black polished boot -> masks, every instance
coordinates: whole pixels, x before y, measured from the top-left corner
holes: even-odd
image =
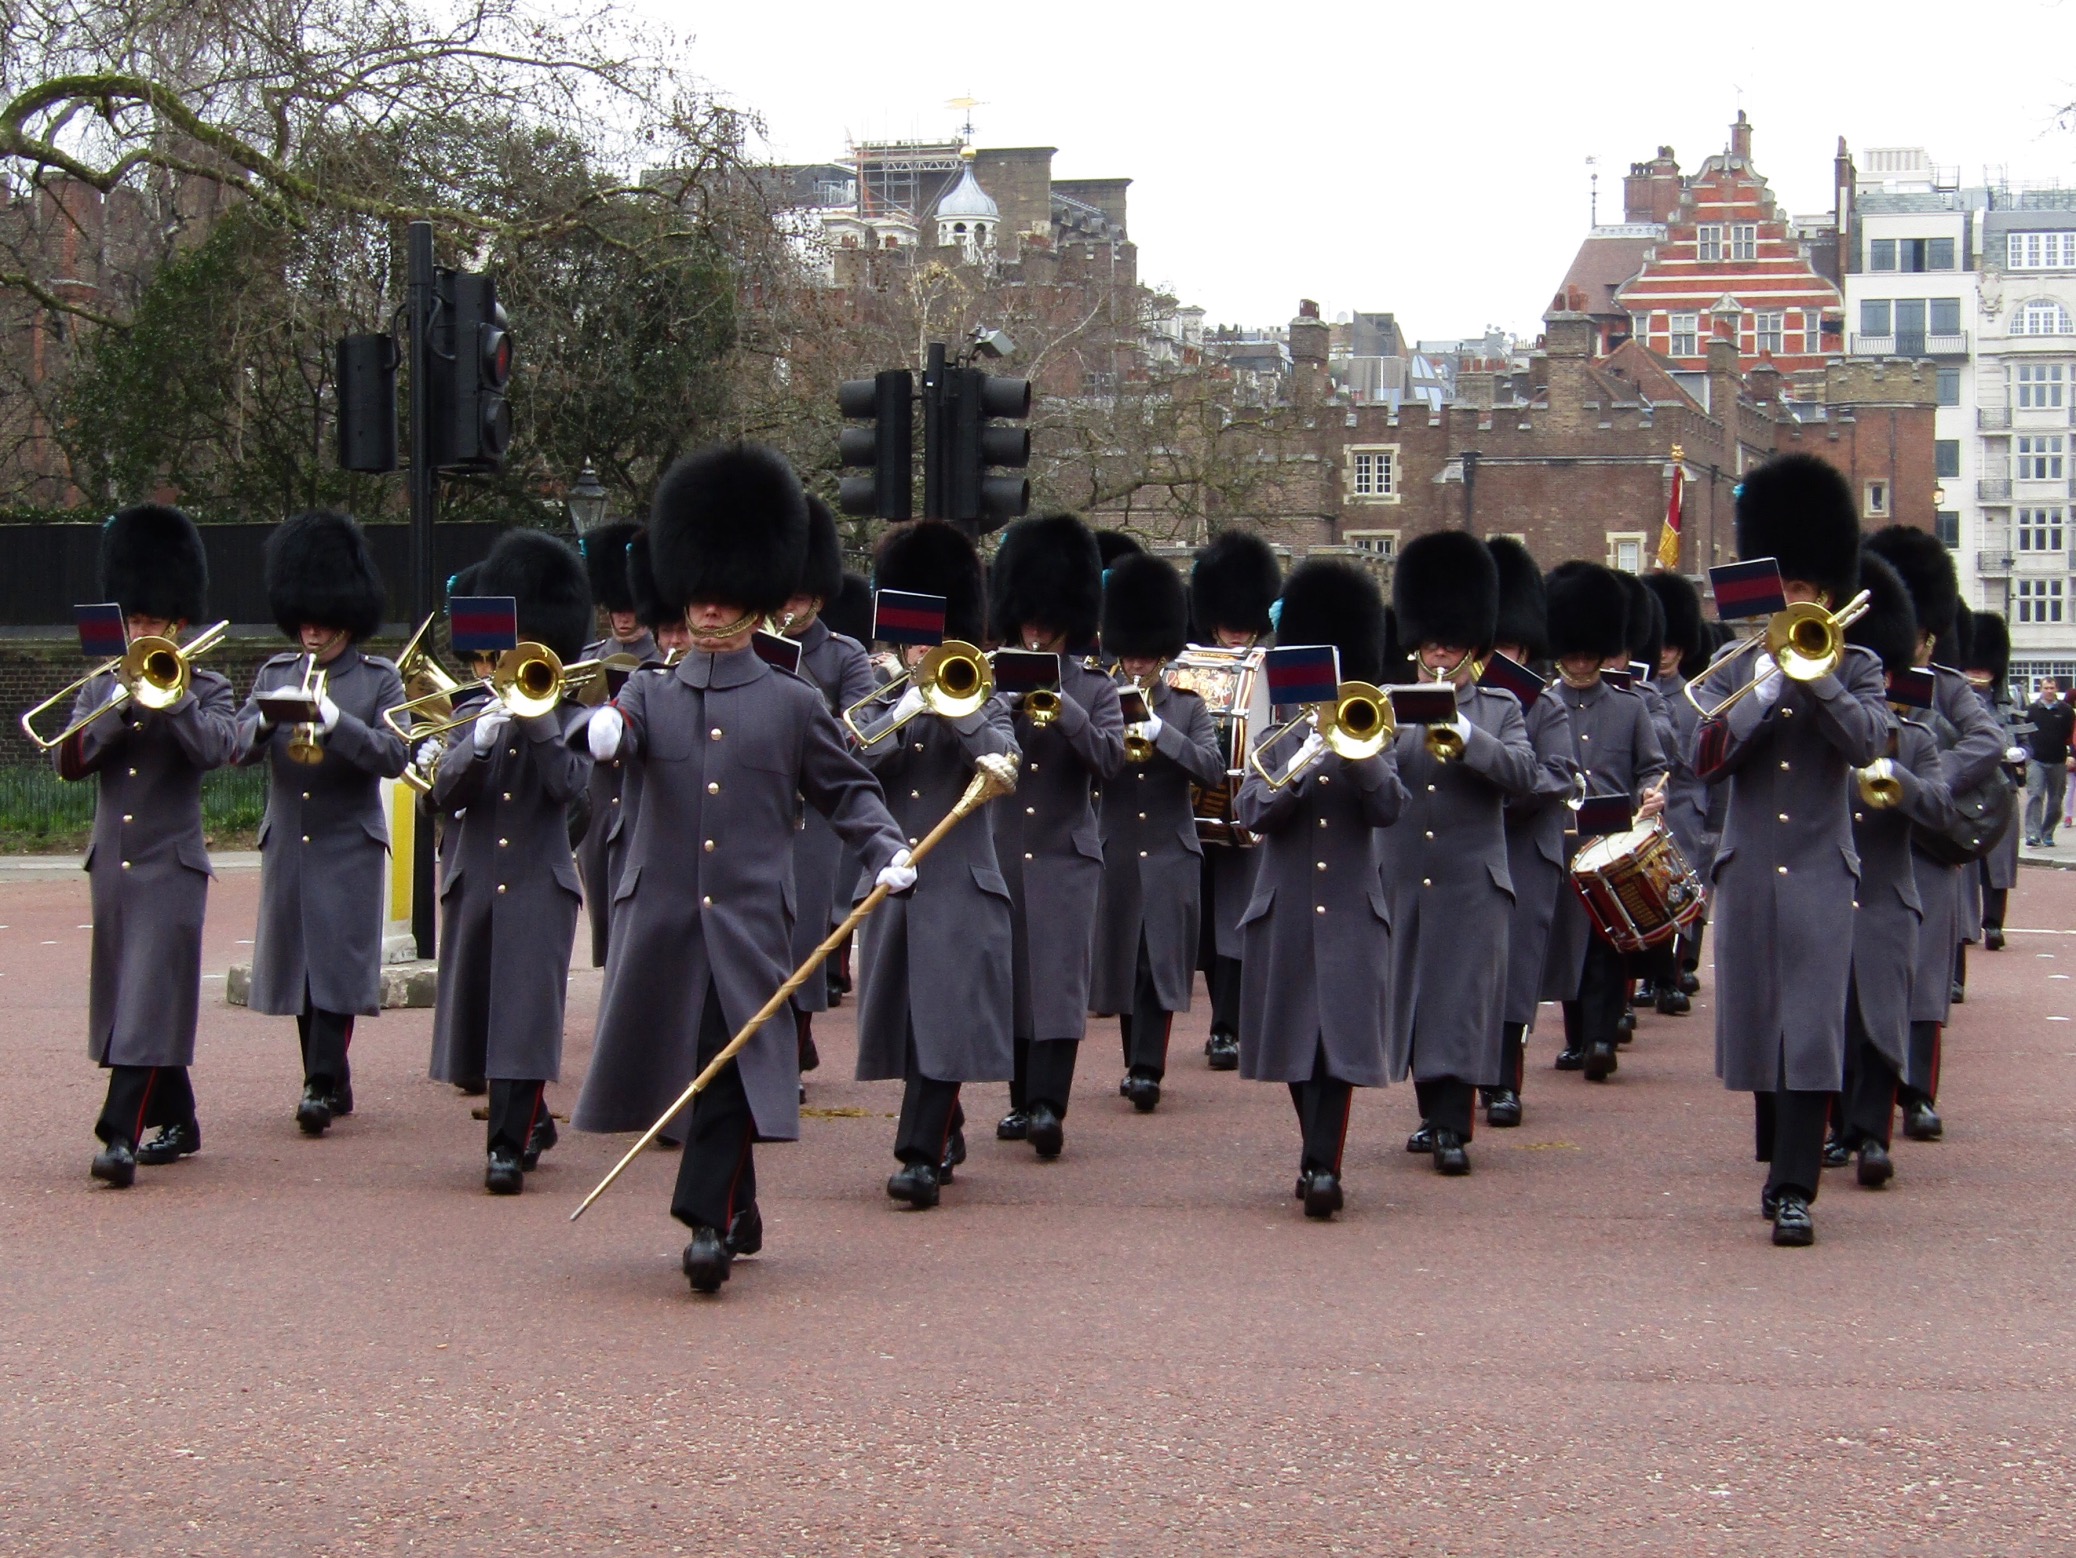
[[[1671,1016],[1685,1016],[1691,1012],[1691,1002],[1687,995],[1676,988],[1667,986],[1656,993],[1654,1004],[1657,1014]]]
[[[1586,1080],[1595,1083],[1603,1082],[1618,1069],[1618,1060],[1615,1045],[1603,1043],[1596,1043],[1587,1047],[1581,1067]]]
[[[494,1195],[518,1195],[524,1190],[524,1174],[519,1155],[506,1145],[490,1148],[487,1158],[485,1176],[485,1190]]]
[[[1063,1125],[1058,1115],[1050,1105],[1041,1101],[1029,1106],[1025,1139],[1034,1147],[1040,1159],[1056,1159],[1063,1149]]]
[[[1519,1127],[1522,1119],[1522,1105],[1518,1092],[1510,1088],[1497,1088],[1486,1091],[1486,1114],[1488,1125],[1499,1128]]]
[[[1226,1071],[1237,1070],[1239,1062],[1239,1048],[1237,1035],[1231,1031],[1214,1029],[1206,1043],[1206,1053],[1209,1069],[1216,1071]]]
[[[1461,1136],[1453,1130],[1441,1129],[1434,1132],[1433,1162],[1436,1171],[1442,1175],[1454,1177],[1470,1173],[1470,1165],[1465,1144]]]
[[[967,1148],[962,1128],[954,1127],[950,1133],[938,1171],[940,1185],[953,1183],[955,1169],[967,1160]]]
[[[111,1138],[93,1160],[90,1169],[90,1177],[104,1182],[117,1189],[129,1188],[134,1182],[136,1170],[136,1160],[131,1143],[126,1138]]]
[[[1344,1207],[1343,1190],[1337,1175],[1326,1171],[1312,1171],[1301,1178],[1303,1209],[1305,1217],[1320,1220],[1329,1219]]]
[[[1417,1130],[1408,1137],[1405,1150],[1410,1154],[1429,1154],[1435,1151],[1435,1134],[1432,1127],[1424,1120]]]
[[[755,1202],[732,1215],[724,1242],[731,1259],[756,1255],[762,1248],[764,1233],[760,1211]]]
[[[696,1227],[691,1241],[683,1251],[681,1267],[693,1290],[704,1295],[714,1295],[729,1278],[732,1257],[718,1230],[707,1227]]]
[[[1798,1190],[1786,1189],[1778,1195],[1773,1221],[1772,1241],[1775,1245],[1798,1247],[1814,1244],[1814,1226],[1809,1202]]]
[[[887,1180],[886,1193],[894,1200],[907,1202],[910,1207],[917,1210],[935,1208],[940,1202],[940,1182],[936,1168],[927,1163],[907,1163]]]
[[[1003,1141],[1019,1141],[1027,1138],[1030,1121],[1029,1111],[1022,1108],[1013,1108],[997,1123],[996,1138]]]
[[[1943,1122],[1930,1101],[1921,1097],[1905,1103],[1903,1110],[1902,1126],[1907,1139],[1923,1142],[1936,1142],[1943,1137]]]
[[[1585,1050],[1578,1048],[1564,1048],[1555,1056],[1554,1069],[1560,1071],[1582,1071],[1585,1063]]]
[[[147,1166],[161,1166],[173,1163],[180,1158],[200,1152],[201,1140],[198,1123],[191,1121],[184,1124],[163,1126],[154,1138],[136,1147],[134,1155],[137,1164]]]
[[[1155,1079],[1142,1073],[1131,1073],[1120,1082],[1120,1095],[1129,1100],[1139,1113],[1150,1113],[1158,1106],[1161,1094],[1160,1083]]]
[[[1880,1142],[1870,1139],[1861,1144],[1858,1155],[1857,1180],[1861,1188],[1880,1189],[1894,1177],[1894,1163],[1887,1150]]]
[[[541,1155],[558,1144],[559,1136],[553,1117],[544,1108],[539,1119],[532,1127],[527,1144],[520,1156],[522,1170],[530,1172],[537,1168]]]
[[[316,1137],[324,1135],[333,1120],[327,1092],[315,1083],[307,1083],[295,1112],[295,1119],[300,1131],[309,1136]]]

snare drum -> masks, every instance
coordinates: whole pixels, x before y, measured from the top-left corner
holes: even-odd
[[[1661,820],[1655,818],[1626,832],[1596,838],[1580,849],[1571,866],[1571,881],[1597,934],[1621,952],[1639,952],[1666,942],[1698,920],[1705,906],[1704,889]]]
[[[1193,807],[1198,835],[1201,842],[1248,848],[1257,844],[1260,836],[1232,822],[1231,805],[1245,772],[1250,743],[1272,729],[1266,679],[1262,672],[1264,650],[1257,648],[1224,648],[1192,646],[1165,665],[1161,678],[1172,688],[1195,693],[1206,703],[1227,758],[1227,779],[1220,785],[1193,788]]]

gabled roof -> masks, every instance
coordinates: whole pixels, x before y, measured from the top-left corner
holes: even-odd
[[[1680,404],[1699,413],[1705,408],[1674,376],[1678,366],[1631,338],[1623,342],[1594,367],[1617,379],[1653,404]]]
[[[1595,315],[1621,315],[1627,312],[1615,301],[1616,290],[1637,274],[1656,238],[1628,233],[1616,235],[1589,233],[1582,243],[1559,289],[1559,296],[1569,296],[1575,289],[1585,298],[1584,312]]]

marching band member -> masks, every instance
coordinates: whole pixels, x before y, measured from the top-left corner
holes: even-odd
[[[1635,574],[1620,572],[1627,600],[1627,652],[1632,670],[1640,664],[1650,669],[1634,677],[1633,688],[1650,712],[1653,730],[1672,770],[1676,772],[1681,744],[1681,726],[1655,682],[1656,669],[1664,657],[1665,615],[1656,592]],[[1663,1015],[1685,1015],[1691,1007],[1679,988],[1676,938],[1628,958],[1631,976],[1640,976],[1641,983],[1634,987],[1633,1004],[1650,1004]],[[1623,1043],[1634,1036],[1635,1016],[1633,1009],[1627,1012]],[[1661,788],[1668,791],[1672,776],[1669,772]]]
[[[1406,800],[1392,746],[1352,761],[1335,753],[1302,725],[1265,743],[1258,757],[1271,774],[1299,776],[1275,789],[1251,769],[1234,802],[1241,824],[1265,835],[1253,898],[1245,912],[1239,1070],[1245,1078],[1289,1085],[1303,1140],[1296,1193],[1308,1218],[1330,1219],[1344,1204],[1340,1165],[1354,1086],[1384,1086],[1387,1071],[1390,929],[1375,830],[1395,823]],[[1295,568],[1282,593],[1278,634],[1286,645],[1333,645],[1344,681],[1373,681],[1380,675],[1384,601],[1369,576],[1340,561],[1312,559]]]
[[[1096,906],[1104,866],[1094,793],[1123,766],[1123,731],[1116,686],[1109,678],[1083,663],[1099,627],[1102,570],[1096,541],[1086,526],[1071,514],[1017,520],[1003,533],[990,576],[990,622],[1006,647],[1060,655],[1059,716],[1041,726],[1019,705],[1013,734],[1027,766],[1014,797],[991,809],[998,859],[1013,900],[1016,1067],[1010,1111],[996,1127],[999,1140],[1028,1140],[1042,1159],[1060,1154],[1078,1044],[1086,1028]]]
[[[493,1194],[514,1195],[557,1134],[543,1091],[559,1077],[568,968],[582,896],[568,837],[567,807],[586,787],[592,760],[563,739],[583,712],[567,698],[542,715],[515,716],[500,696],[492,696],[470,722],[451,733],[439,757],[431,798],[449,833],[441,885],[440,970],[431,1076],[461,1085],[481,1078],[489,1091],[485,1188]],[[594,618],[584,563],[570,546],[540,531],[512,530],[501,536],[470,581],[475,594],[515,598],[519,640],[540,643],[568,664],[580,657]]]
[[[929,874],[910,893],[886,899],[866,935],[859,977],[857,1078],[904,1081],[894,1150],[901,1167],[887,1182],[888,1196],[921,1210],[935,1205],[965,1154],[959,1093],[963,1083],[1008,1080],[1013,1074],[1012,908],[990,828],[973,824],[956,828],[939,843]],[[972,776],[975,760],[989,754],[1018,757],[1006,706],[994,698],[964,717],[938,717],[912,685],[877,720],[860,723],[866,739],[860,754],[881,782],[896,823],[912,845],[955,805]],[[971,541],[944,521],[924,521],[892,527],[880,540],[874,574],[881,588],[945,598],[945,637],[978,646],[985,633],[985,589],[981,562]],[[912,670],[929,650],[914,643],[901,649],[904,666]],[[913,713],[899,731],[872,738]]]
[[[1197,641],[1213,648],[1240,649],[1266,644],[1272,635],[1271,609],[1281,590],[1281,570],[1270,544],[1252,532],[1235,527],[1222,531],[1195,554],[1190,575],[1191,610]],[[1212,1070],[1236,1069],[1239,1051],[1237,1026],[1242,979],[1240,919],[1251,899],[1258,856],[1255,850],[1212,841],[1204,847],[1199,967],[1204,971],[1212,1016],[1205,1054]]]
[[[1126,1069],[1119,1091],[1142,1113],[1158,1107],[1173,1015],[1189,1010],[1200,931],[1200,902],[1203,868],[1192,803],[1192,785],[1215,785],[1226,778],[1226,759],[1201,696],[1169,686],[1159,675],[1164,664],[1182,651],[1187,637],[1188,600],[1182,577],[1167,561],[1136,552],[1119,559],[1106,572],[1102,606],[1102,642],[1124,676],[1142,685],[1149,719],[1125,727],[1128,739],[1146,744],[1138,761],[1128,743],[1126,769],[1104,788],[1099,818],[1104,857],[1090,998],[1092,1010],[1119,1017]]]
[[[1853,938],[1838,932],[1852,923],[1861,874],[1852,845],[1852,771],[1884,755],[1893,725],[1878,657],[1864,649],[1843,645],[1835,669],[1807,681],[1789,680],[1760,641],[1745,645],[1700,680],[1695,697],[1711,712],[1748,684],[1754,691],[1697,728],[1693,767],[1707,783],[1729,785],[1726,825],[1715,862],[1717,1070],[1725,1086],[1754,1096],[1757,1157],[1771,1166],[1761,1205],[1777,1245],[1808,1245],[1815,1238],[1810,1206],[1818,1191],[1829,1102],[1842,1084]],[[1852,597],[1858,581],[1859,524],[1851,489],[1839,471],[1815,456],[1788,453],[1747,473],[1736,497],[1735,534],[1740,559],[1777,558],[1789,602],[1813,601],[1836,612]]]
[[[643,665],[662,658],[652,631],[641,615],[629,583],[628,547],[642,527],[631,521],[615,521],[578,538],[594,602],[606,620],[607,634],[584,645],[582,659],[626,656]],[[590,934],[592,967],[604,967],[609,942],[614,866],[612,841],[618,830],[618,816],[623,794],[623,769],[618,762],[595,763],[587,787],[589,823],[576,852]]]
[[[1475,679],[1496,635],[1499,591],[1498,567],[1484,543],[1464,531],[1441,531],[1418,537],[1401,549],[1394,567],[1392,593],[1398,633],[1414,654],[1420,680],[1453,685],[1457,713],[1446,727],[1402,726],[1394,742],[1397,772],[1408,798],[1396,821],[1376,841],[1390,922],[1391,1079],[1414,1075],[1421,1120],[1407,1150],[1430,1153],[1438,1173],[1468,1173],[1476,1084],[1500,1074],[1500,1033],[1506,993],[1507,938],[1515,897],[1508,866],[1503,804],[1534,789],[1539,768],[1519,702],[1512,693],[1481,688]],[[1435,737],[1461,745],[1453,759],[1436,755]]]
[[[825,606],[820,616],[833,632],[870,649],[873,637],[874,598],[871,584],[859,574],[845,570],[837,597]],[[852,961],[854,935],[847,935],[827,962],[825,987],[828,1007],[835,1007],[853,988]],[[839,890],[831,906],[830,931],[848,915],[847,889],[857,880],[862,868],[855,855],[846,848],[842,854],[835,879]],[[868,665],[872,666],[876,683],[881,673],[868,654]]]
[[[1622,667],[1627,657],[1627,595],[1618,575],[1597,563],[1572,561],[1559,565],[1546,579],[1547,623],[1560,681],[1549,690],[1566,706],[1575,743],[1574,760],[1586,779],[1586,798],[1622,798],[1639,821],[1661,812],[1664,792],[1655,783],[1669,768],[1644,698],[1604,680],[1603,670]],[[1544,998],[1561,1000],[1567,1041],[1555,1068],[1582,1071],[1588,1081],[1602,1082],[1616,1070],[1621,1019],[1626,1015],[1629,976],[1625,956],[1596,933],[1569,882],[1569,871],[1561,881],[1545,972]]]
[[[810,495],[807,559],[797,584],[776,617],[783,633],[801,644],[799,675],[817,687],[834,717],[871,693],[876,682],[874,667],[861,641],[835,633],[820,615],[826,603],[838,597],[843,581],[841,549],[833,514],[820,499]],[[840,889],[848,890],[850,883],[839,878],[844,853],[840,839],[821,813],[808,807],[792,848],[796,912],[793,933],[795,964],[806,959],[828,934]],[[827,971],[819,970],[792,995],[802,1072],[816,1070],[820,1060],[812,1033],[813,1014],[829,1008]]]
[[[1700,715],[1684,694],[1688,679],[1705,668],[1712,649],[1697,590],[1682,574],[1660,571],[1644,576],[1643,583],[1656,596],[1665,625],[1652,682],[1674,721],[1674,739],[1666,749],[1672,771],[1666,785],[1665,819],[1677,846],[1699,880],[1705,883],[1710,875],[1717,823],[1709,811],[1713,791],[1695,776],[1687,756]],[[1660,1013],[1680,1016],[1690,1011],[1706,920],[1705,915],[1680,934],[1674,951],[1672,984],[1660,984],[1654,993]]]
[[[1893,704],[1897,720],[1888,754],[1857,776],[1852,801],[1854,846],[1861,866],[1854,914],[1845,1065],[1835,1133],[1824,1149],[1825,1166],[1841,1166],[1858,1155],[1857,1182],[1878,1189],[1894,1176],[1889,1151],[1897,1090],[1908,1053],[1912,991],[1924,912],[1912,859],[1911,836],[1914,823],[1940,830],[1951,818],[1951,799],[1942,782],[1934,737],[1901,704]],[[1919,632],[1909,596],[1900,578],[1877,554],[1862,550],[1859,582],[1871,595],[1868,613],[1847,629],[1847,640],[1878,655],[1892,691],[1915,665]],[[1870,778],[1887,789],[1868,794]]]
[[[1508,934],[1505,996],[1501,1016],[1497,1084],[1483,1090],[1489,1125],[1510,1128],[1521,1123],[1525,1036],[1536,1017],[1559,893],[1567,890],[1565,832],[1577,770],[1568,706],[1547,689],[1536,696],[1524,711],[1526,732],[1537,761],[1536,782],[1526,794],[1507,796],[1505,814],[1508,877],[1514,887]],[[1486,543],[1497,567],[1499,586],[1494,649],[1526,668],[1536,665],[1548,656],[1544,577],[1525,547],[1510,537],[1492,537]]]
[[[119,1189],[132,1185],[138,1163],[158,1167],[199,1150],[201,1139],[188,1068],[193,1061],[199,1006],[203,924],[212,869],[204,842],[200,794],[203,773],[231,762],[237,742],[231,684],[220,674],[191,664],[187,693],[165,710],[145,710],[133,699],[72,735],[53,753],[56,772],[67,782],[98,776],[93,834],[83,864],[90,876],[93,911],[88,1054],[109,1073],[106,1095],[94,1132],[104,1145],[91,1164],[92,1177]],[[118,511],[102,527],[99,563],[101,593],[121,606],[130,640],[154,634],[179,640],[206,611],[208,565],[198,529],[179,509],[146,503]],[[70,714],[74,722],[113,699],[120,685],[112,674],[101,674],[81,688]],[[159,1133],[147,1143],[142,1131],[154,1125]]]
[[[826,815],[882,882],[898,893],[916,882],[905,847],[879,792],[814,685],[768,665],[750,645],[759,619],[782,608],[797,586],[808,545],[806,499],[790,466],[769,448],[730,443],[678,461],[658,485],[648,528],[650,560],[659,596],[684,614],[694,646],[674,667],[631,677],[615,704],[591,711],[577,741],[598,761],[621,756],[640,774],[641,795],[622,879],[595,1044],[599,1057],[658,1045],[681,1050],[643,1075],[690,1077],[720,1053],[791,972],[793,884],[788,866],[801,798]],[[766,1023],[693,1104],[670,1211],[693,1230],[681,1263],[693,1290],[711,1295],[729,1278],[733,1259],[762,1248],[762,1217],[756,1201],[753,1142],[798,1138],[799,1048],[794,1021],[782,1015]]]
[[[389,835],[380,781],[399,776],[409,756],[405,742],[381,721],[381,713],[405,701],[404,689],[394,663],[362,653],[358,646],[381,628],[386,600],[383,583],[358,523],[344,514],[316,510],[288,519],[270,538],[264,563],[270,606],[283,633],[302,647],[263,662],[238,721],[238,764],[270,763],[269,796],[260,831],[261,898],[248,1005],[255,1012],[297,1018],[305,1080],[294,1118],[304,1133],[316,1137],[354,1109],[348,1052],[357,1015],[378,1016]],[[271,724],[259,694],[300,688],[311,663],[325,676],[317,728]],[[316,762],[295,760],[312,745]]]
[[[1912,599],[1919,636],[1917,662],[1935,673],[1934,707],[1924,719],[1939,746],[1941,779],[1955,798],[1985,782],[2002,759],[2006,737],[1952,661],[1961,659],[1957,624],[1963,609],[1951,552],[1932,534],[1896,524],[1869,535],[1866,546],[1896,569]],[[1963,933],[1963,868],[1944,863],[1915,843],[1913,859],[1924,914],[1916,975],[1912,985],[1910,1051],[1899,1095],[1906,1137],[1934,1142],[1943,1135],[1943,1123],[1935,1107],[1943,1032],[1953,997],[1955,962]]]
[[[1973,612],[1967,654],[1961,669],[1999,729],[2006,744],[2003,761],[2016,770],[2018,787],[2023,790],[2025,768],[2029,755],[2012,730],[2013,722],[2008,697],[2010,638],[2004,616],[1989,612]],[[2016,885],[2021,827],[2016,820],[1977,865],[1981,911],[1979,928],[1985,951],[2001,951],[2005,944],[2004,926],[2009,892]]]

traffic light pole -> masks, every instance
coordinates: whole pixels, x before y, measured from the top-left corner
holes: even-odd
[[[433,230],[430,223],[421,221],[409,225],[407,295],[409,356],[410,456],[408,471],[412,574],[412,621],[424,622],[441,604],[434,548],[434,527],[437,505],[437,475],[432,458],[431,325],[435,292]],[[411,913],[417,957],[430,960],[435,954],[435,906],[433,818],[430,805],[421,802],[413,835]]]
[[[924,485],[923,518],[946,520],[950,495],[947,464],[950,429],[946,419],[948,371],[946,345],[931,342],[928,346],[922,394],[924,431]]]

